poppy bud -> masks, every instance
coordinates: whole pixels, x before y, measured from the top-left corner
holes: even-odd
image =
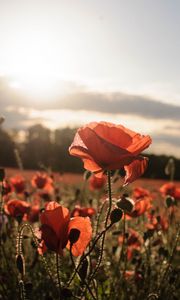
[[[4,180],[5,176],[5,170],[2,168],[0,168],[0,182],[2,182]]]
[[[123,195],[122,197],[116,204],[118,207],[128,213],[132,212],[133,208],[134,208],[134,204],[135,204],[133,199],[130,198]]]
[[[80,231],[78,229],[74,228],[73,227],[70,231],[69,236],[68,238],[71,244],[72,244],[76,243],[79,238],[80,235]]]
[[[66,288],[63,288],[61,292],[61,293],[63,297],[63,299],[67,299],[72,297],[72,293],[70,289]]]
[[[166,198],[166,204],[168,208],[174,205],[175,199],[174,201],[174,197],[168,195]]]
[[[16,256],[16,264],[19,271],[22,275],[23,277],[25,274],[25,263],[23,255],[19,254]]]
[[[117,222],[121,220],[123,213],[121,209],[117,208],[116,208],[111,212],[110,219],[112,224]]]
[[[83,177],[84,181],[87,181],[92,174],[90,171],[86,170],[83,175]]]
[[[82,281],[86,278],[88,267],[88,261],[86,257],[83,261],[78,273]]]
[[[168,250],[163,247],[160,247],[158,253],[159,251],[159,255],[162,256],[166,257],[166,259],[169,255],[169,254]]]
[[[153,236],[154,232],[154,229],[148,229],[145,233],[144,231],[144,236],[143,237],[144,241],[145,241]]]

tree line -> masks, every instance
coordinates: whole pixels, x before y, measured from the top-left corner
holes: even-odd
[[[68,128],[58,129],[53,131],[39,124],[37,124],[27,129],[24,140],[19,141],[19,131],[14,131],[10,133],[0,127],[0,167],[22,167],[25,169],[40,169],[44,167],[50,168],[54,171],[79,173],[84,172],[83,164],[81,160],[75,157],[69,155],[68,149],[72,142],[77,129]],[[165,155],[145,154],[149,159],[149,164],[147,169],[143,176],[147,178],[167,179],[170,177],[165,174],[165,167],[166,167],[170,157]],[[180,160],[172,156],[175,166],[175,172],[174,179],[180,180],[180,164]]]

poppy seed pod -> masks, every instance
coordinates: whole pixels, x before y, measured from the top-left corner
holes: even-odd
[[[174,197],[167,195],[166,200],[166,204],[168,208],[174,205],[175,204],[175,200]]]
[[[134,200],[130,198],[123,195],[121,199],[116,203],[117,206],[124,211],[129,213],[132,212],[133,208],[134,208],[134,204],[135,204]]]
[[[110,219],[112,224],[117,222],[121,220],[123,213],[121,209],[117,208],[116,208],[111,212],[110,217]]]
[[[16,263],[18,270],[22,275],[23,277],[25,274],[25,263],[23,255],[19,254],[16,256]]]
[[[68,238],[68,239],[72,245],[73,244],[76,243],[78,240],[80,235],[80,231],[78,229],[74,228],[73,227],[70,231]]]

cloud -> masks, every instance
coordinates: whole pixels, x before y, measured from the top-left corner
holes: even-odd
[[[63,101],[57,103],[55,108],[62,109],[87,110],[115,114],[128,114],[135,115],[147,118],[162,119],[168,119],[179,120],[180,112],[180,106],[177,106],[148,98],[144,96],[130,95],[119,92],[115,93],[110,93],[102,94],[104,93],[83,92],[69,95],[64,97]]]
[[[179,118],[180,114],[180,106],[162,102],[156,99],[119,92],[109,93],[102,93],[87,90],[85,87],[69,85],[69,89],[66,90],[66,94],[62,95],[57,98],[47,99],[44,101],[33,98],[30,99],[27,95],[23,95],[21,91],[12,90],[6,83],[0,80],[0,115],[4,115],[6,119],[2,126],[5,128],[11,128],[24,129],[35,124],[39,123],[52,129],[66,126],[77,127],[92,121],[99,121],[103,120],[123,125],[143,134],[148,134],[152,136],[153,142],[148,151],[161,154],[175,155],[179,157],[180,142],[179,137],[180,122]]]
[[[159,143],[163,142],[167,143],[176,147],[180,147],[180,142],[179,135],[166,134],[160,133],[156,135],[153,135],[153,139],[154,143],[161,142]]]
[[[59,109],[59,110],[90,111],[113,114],[115,115],[120,114],[137,116],[150,119],[159,119],[163,120],[168,119],[175,120],[179,121],[180,111],[180,106],[162,102],[162,101],[144,96],[132,95],[125,93],[120,92],[108,93],[103,93],[90,91],[86,88],[82,86],[69,85],[69,91],[67,87],[65,95],[61,95],[47,99],[43,101],[43,99],[39,100],[35,98],[30,98],[18,90],[14,90],[7,86],[7,82],[3,82],[0,79],[0,101],[2,109],[9,105],[21,106],[41,110]]]

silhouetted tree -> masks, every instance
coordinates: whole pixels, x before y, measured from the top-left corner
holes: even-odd
[[[38,124],[31,127],[28,130],[27,140],[24,146],[23,154],[22,155],[24,167],[33,169],[35,168],[39,168],[40,164],[44,164],[46,167],[51,166],[52,162],[52,145],[51,138],[50,136],[51,132],[49,129],[45,128],[41,125]]]
[[[28,129],[27,134],[27,140],[23,143],[18,144],[18,148],[20,152],[20,156],[23,161],[24,168],[31,169],[36,169],[40,167],[40,164],[42,164],[46,167],[51,167],[52,170],[64,172],[75,172],[73,173],[83,172],[84,170],[82,161],[76,157],[70,156],[68,149],[72,142],[77,129],[65,128],[56,130],[53,132],[39,124],[33,126]],[[169,176],[165,174],[165,168],[170,157],[163,155],[158,156],[153,154],[146,154],[147,157],[149,157],[149,162],[148,167],[146,171],[143,176],[147,178],[161,179],[165,179],[169,180]],[[17,165],[14,153],[14,144],[11,137],[0,127],[0,166],[6,166],[17,167]],[[173,179],[180,180],[180,159],[174,158],[173,157],[175,165],[175,175]]]
[[[11,139],[7,132],[0,128],[0,164],[1,166],[12,167],[16,167],[16,161],[14,151],[14,143]]]

